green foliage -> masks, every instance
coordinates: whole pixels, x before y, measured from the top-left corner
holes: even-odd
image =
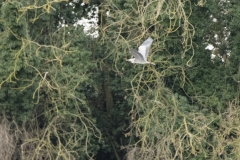
[[[100,37],[96,39],[86,36],[81,27],[72,26],[81,16],[85,16],[90,9],[90,4],[81,7],[81,2],[71,1],[74,8],[65,1],[19,1],[13,0],[1,3],[0,75],[0,108],[10,121],[15,122],[12,127],[16,135],[12,149],[18,142],[22,147],[17,147],[13,157],[20,154],[22,159],[100,159],[235,159],[239,159],[239,96],[238,92],[239,70],[239,32],[238,16],[239,12],[238,1],[225,2],[220,0],[208,1],[197,0],[185,1],[122,1],[118,0],[106,1],[91,1],[99,5],[100,27]],[[125,61],[129,56],[129,48],[136,48],[149,36],[154,39],[150,52],[149,59],[157,66],[132,64]],[[204,48],[210,43],[215,47],[215,51],[209,51]],[[60,27],[58,22],[67,24],[69,27]],[[215,59],[210,59],[211,54],[217,55]],[[106,10],[111,14],[106,16]],[[13,140],[9,131],[9,137]],[[226,39],[227,34],[231,35]]]
[[[235,148],[228,136],[232,134],[225,131],[231,128],[221,126],[222,122],[227,123],[227,118],[223,116],[231,106],[226,104],[238,98],[238,87],[236,79],[238,79],[238,70],[237,65],[238,58],[233,57],[234,64],[230,61],[232,54],[228,58],[228,53],[230,49],[230,42],[226,40],[229,30],[229,22],[226,16],[232,17],[226,14],[228,10],[229,2],[219,1],[199,1],[195,0],[179,4],[180,3],[169,1],[130,1],[126,2],[120,1],[103,2],[101,6],[103,10],[110,11],[108,19],[102,14],[102,19],[105,19],[101,25],[101,38],[105,48],[105,58],[103,60],[116,74],[121,76],[121,84],[126,83],[126,87],[128,103],[132,108],[129,114],[130,116],[129,128],[125,134],[130,137],[130,142],[128,146],[124,146],[127,150],[127,159],[222,159],[235,157]],[[133,48],[137,46],[148,36],[153,37],[154,41],[150,54],[150,60],[156,63],[156,67],[127,64],[121,60],[127,58],[129,48]],[[215,59],[211,60],[210,56],[211,52],[204,49],[210,43],[217,49],[212,53],[216,55]],[[176,10],[175,6],[184,8]],[[111,75],[110,78],[117,79]],[[219,138],[223,136],[225,140]],[[217,34],[218,38],[213,37]],[[212,21],[216,18],[216,22]],[[129,82],[131,86],[127,86]]]
[[[40,1],[36,3],[29,1],[29,3],[13,1],[7,1],[2,4],[1,13],[2,32],[1,47],[1,68],[0,72],[1,84],[0,96],[1,104],[1,112],[6,113],[10,120],[16,120],[18,125],[21,125],[23,131],[17,140],[21,145],[21,149],[16,150],[15,155],[21,153],[22,159],[39,159],[39,157],[43,157],[47,159],[93,159],[98,149],[98,143],[101,138],[101,132],[96,126],[96,121],[92,116],[90,107],[86,97],[88,97],[87,86],[95,84],[92,80],[93,75],[93,71],[97,69],[97,65],[92,61],[91,42],[93,41],[90,37],[86,37],[82,28],[76,28],[71,25],[67,28],[59,28],[58,23],[59,19],[58,14],[61,10],[61,6],[66,4],[52,1],[46,2]],[[68,7],[69,14],[72,7]]]
[[[0,96],[1,102],[1,108],[9,114],[11,113],[13,117],[19,116],[19,119],[23,120],[31,115],[30,110],[33,108],[34,104],[31,100],[31,96],[24,91],[18,88],[20,86],[29,84],[31,82],[27,80],[28,74],[32,72],[32,69],[28,70],[25,72],[23,71],[26,66],[25,59],[19,55],[27,53],[22,53],[22,43],[21,38],[25,38],[27,33],[26,32],[26,19],[23,17],[19,18],[17,13],[19,8],[21,7],[21,3],[17,2],[11,3],[4,2],[2,6],[2,14],[3,26],[4,26],[2,34],[3,34],[3,38],[1,40],[1,71],[1,98]],[[19,79],[26,79],[22,81],[16,81]],[[24,99],[22,95],[27,95]],[[11,82],[9,83],[3,83],[5,82]],[[23,113],[20,116],[19,113]]]
[[[166,134],[168,130],[163,129],[170,128],[172,117],[167,116],[174,114],[172,104],[168,97],[171,97],[172,93],[169,89],[164,86],[164,77],[169,74],[171,75],[183,70],[183,66],[171,66],[170,58],[181,48],[185,48],[179,52],[180,56],[185,57],[186,51],[191,48],[191,38],[194,34],[194,30],[189,22],[185,13],[183,10],[178,10],[178,3],[167,1],[153,1],[149,2],[137,1],[130,1],[126,2],[120,1],[107,1],[101,4],[100,9],[105,10],[110,10],[110,15],[106,18],[102,13],[101,18],[107,21],[102,21],[100,30],[101,32],[101,38],[105,52],[105,56],[101,62],[116,74],[109,74],[110,82],[119,82],[111,84],[111,89],[113,96],[120,95],[121,99],[121,103],[117,103],[113,108],[118,108],[124,104],[124,107],[131,109],[129,116],[129,128],[125,131],[125,135],[129,140],[129,145],[123,145],[134,156],[128,155],[128,159],[153,159],[154,156],[167,155],[171,152],[164,153],[164,144],[160,145],[160,137]],[[147,36],[151,36],[154,40],[149,59],[157,63],[156,67],[150,66],[135,65],[122,61],[129,57],[129,48],[136,48]],[[115,90],[119,86],[123,86],[123,90]],[[149,155],[153,150],[157,150],[156,154]],[[181,74],[184,84],[185,73]],[[184,62],[188,65],[191,57]],[[144,152],[139,153],[137,148]],[[171,114],[165,114],[166,110]],[[162,125],[161,121],[167,121]],[[181,3],[182,7],[187,4]],[[163,147],[160,150],[157,146]],[[178,37],[179,34],[183,36]],[[167,106],[170,107],[168,111]]]

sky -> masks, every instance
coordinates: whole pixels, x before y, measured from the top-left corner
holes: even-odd
[[[88,7],[91,8],[90,12],[88,12],[88,17],[86,18],[83,17],[74,24],[75,28],[76,27],[79,25],[83,26],[84,28],[84,33],[93,37],[93,38],[97,38],[99,36],[98,31],[98,7],[94,5],[92,7]],[[86,4],[82,3],[80,4],[83,6]],[[72,5],[74,7],[72,3],[69,3],[69,5]]]

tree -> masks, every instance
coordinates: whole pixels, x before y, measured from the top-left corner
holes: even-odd
[[[4,112],[9,119],[16,122],[16,131],[21,124],[21,131],[14,141],[18,141],[21,147],[16,147],[15,158],[17,154],[23,159],[37,159],[41,158],[52,159],[89,159],[93,158],[98,148],[98,140],[100,140],[101,134],[96,125],[87,101],[87,87],[92,84],[91,78],[93,75],[92,70],[96,69],[96,64],[91,60],[92,56],[91,49],[91,38],[85,36],[81,28],[75,28],[72,24],[67,28],[59,28],[58,23],[61,17],[57,17],[61,11],[62,7],[67,10],[66,3],[63,1],[34,2],[36,1],[7,1],[2,3],[1,14],[2,37],[1,42],[1,88],[0,92],[1,108],[1,112]],[[68,12],[73,9],[70,5]]]
[[[132,107],[130,114],[129,130],[125,135],[130,137],[130,144],[125,146],[128,159],[183,159],[188,158],[195,159],[212,159],[237,158],[236,146],[230,137],[234,137],[237,143],[238,138],[233,136],[239,131],[226,132],[234,126],[239,126],[228,121],[230,117],[238,119],[238,115],[233,113],[238,111],[237,106],[238,102],[234,105],[236,94],[238,91],[237,84],[231,77],[231,72],[237,68],[233,69],[228,67],[229,61],[227,54],[230,48],[229,42],[226,39],[230,29],[228,19],[226,18],[229,2],[219,1],[200,1],[195,0],[183,2],[161,1],[130,1],[126,2],[120,1],[103,2],[101,6],[103,11],[109,11],[109,16],[102,15],[103,22],[101,25],[101,37],[106,49],[106,57],[103,62],[110,66],[110,70],[121,76],[121,82],[127,82],[131,84],[130,89],[128,86],[126,97]],[[153,37],[154,41],[150,58],[157,64],[156,67],[150,66],[142,66],[127,64],[122,60],[127,58],[129,48],[140,44],[148,36]],[[215,53],[218,57],[213,60],[210,59],[211,52],[204,49],[208,43],[214,44],[217,49]],[[212,38],[215,34],[219,35],[217,39]],[[218,19],[216,23],[212,22],[214,18]],[[226,62],[222,63],[222,58]]]
[[[0,95],[2,118],[0,128],[6,132],[0,132],[12,142],[12,147],[4,147],[0,145],[0,149],[8,149],[11,158],[21,157],[23,159],[124,159],[239,159],[239,121],[239,112],[238,75],[239,71],[238,62],[238,1],[225,2],[220,0],[208,1],[197,0],[185,1],[120,1],[116,0],[108,1],[93,1],[82,7],[81,2],[71,1],[71,5],[64,1],[17,1],[13,0],[1,3],[1,47],[0,70],[1,84]],[[85,16],[90,9],[92,4],[99,4],[99,37],[95,39],[84,34],[82,28],[73,25],[81,16]],[[130,56],[129,48],[135,48],[150,35],[154,40],[150,53],[150,61],[156,62],[156,66],[148,65],[135,65],[124,61]],[[205,49],[210,42],[216,48],[212,52]],[[210,54],[216,54],[216,59],[210,59]],[[60,23],[66,26],[60,28]]]

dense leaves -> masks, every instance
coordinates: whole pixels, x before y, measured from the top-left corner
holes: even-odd
[[[9,2],[2,3],[1,14],[2,29],[1,50],[1,88],[0,92],[1,110],[9,119],[16,122],[16,130],[21,124],[23,132],[17,133],[21,135],[15,136],[15,140],[22,146],[17,148],[14,156],[21,153],[21,159],[39,159],[39,157],[50,159],[92,159],[98,150],[98,142],[101,138],[100,130],[96,127],[96,123],[94,119],[91,115],[91,111],[86,98],[88,95],[86,86],[93,85],[93,72],[98,67],[92,60],[91,43],[92,39],[84,34],[81,28],[76,28],[72,25],[67,28],[59,28],[58,23],[59,19],[57,9],[61,12],[61,6],[66,4],[50,2],[48,3],[33,3],[31,7],[30,2],[28,4],[15,1]],[[69,13],[73,7],[69,7],[68,9]]]
[[[1,3],[1,14],[0,27],[1,31],[0,50],[0,103],[1,117],[0,134],[8,137],[12,144],[7,147],[5,140],[0,147],[1,153],[7,149],[8,157],[15,159],[121,159],[137,160],[142,159],[239,159],[239,136],[240,132],[239,113],[239,96],[238,92],[239,72],[239,2],[235,0],[230,2],[218,0],[206,1],[199,0],[183,1],[121,1],[117,0],[105,1],[85,1],[85,6],[79,1],[21,1],[14,0]],[[130,57],[129,48],[136,48],[148,37],[152,37],[154,41],[150,51],[149,59],[157,66],[132,64],[124,60]],[[99,6],[99,37],[95,38],[85,35],[82,27],[73,24],[83,16],[87,16],[93,4]],[[211,50],[204,49],[211,43],[215,48]]]

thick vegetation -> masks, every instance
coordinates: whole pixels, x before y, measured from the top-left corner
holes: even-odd
[[[135,0],[123,1],[119,0],[103,1],[82,1],[86,4],[82,6],[80,1],[50,0],[46,1],[28,0],[8,0],[0,3],[1,7],[0,24],[1,33],[0,46],[0,108],[1,112],[0,131],[0,156],[4,159],[94,159],[100,160],[113,159],[126,159],[131,160],[148,159],[240,159],[239,149],[240,115],[238,86],[239,78],[239,13],[238,0],[227,1],[217,0],[206,1],[200,0],[173,1],[169,0],[153,1]],[[149,59],[157,65],[140,65],[128,63],[124,60],[130,57],[129,48],[137,48],[148,36],[154,39],[150,52]],[[75,25],[78,19],[87,15],[93,5],[98,5],[99,11],[99,38],[94,38],[85,34],[83,28]],[[213,44],[214,50],[210,51],[205,49],[208,44]],[[213,60],[210,55],[216,55]]]

